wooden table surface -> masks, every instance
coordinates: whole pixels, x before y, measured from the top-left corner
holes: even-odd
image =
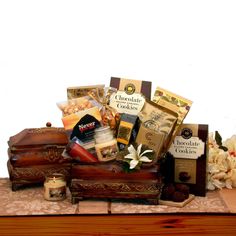
[[[57,236],[64,235],[132,235],[138,236],[136,235],[236,235],[236,214],[199,214],[195,213],[189,214],[162,214],[144,214],[108,215],[74,215],[40,216],[18,216],[0,217],[0,235],[53,235]]]
[[[197,197],[187,206],[180,209],[162,206],[148,206],[140,204],[116,202],[112,203],[108,202],[86,201],[80,203],[76,205],[71,205],[69,197],[64,203],[55,203],[44,201],[41,195],[41,188],[27,189],[20,191],[12,192],[8,180],[0,180],[0,235],[68,235],[167,235],[236,235],[236,189],[230,190],[226,189],[216,192],[209,192],[205,198]]]

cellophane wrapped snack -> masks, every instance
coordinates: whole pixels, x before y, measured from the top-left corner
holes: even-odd
[[[113,108],[109,106],[109,103],[111,95],[117,91],[117,89],[110,87],[104,87],[103,90],[97,88],[89,91],[88,94],[88,95],[102,105],[100,106],[99,110],[101,115],[102,123],[103,126],[110,126],[111,129],[115,132],[116,132],[119,119],[119,113]]]
[[[62,120],[64,127],[71,139],[75,137],[79,139],[82,142],[89,142],[93,140],[94,130],[101,126],[101,117],[99,109],[103,106],[88,96],[78,98],[58,103],[57,104],[61,110],[63,115]]]

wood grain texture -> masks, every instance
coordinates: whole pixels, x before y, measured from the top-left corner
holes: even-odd
[[[21,187],[38,184],[43,184],[46,176],[50,175],[53,173],[60,173],[65,175],[68,182],[70,178],[70,173],[72,158],[65,158],[62,154],[68,142],[68,138],[66,132],[64,128],[48,127],[38,128],[24,129],[19,133],[15,135],[10,137],[8,143],[9,146],[8,151],[8,160],[7,165],[10,179],[12,182],[12,190],[15,191],[20,189]]]
[[[220,191],[219,192],[221,196],[227,205],[230,210],[231,213],[236,213],[236,188],[230,189],[225,188]]]
[[[15,235],[49,235],[53,236],[72,235],[79,235],[83,236],[92,235],[116,235],[114,236],[131,235],[200,235],[236,235],[236,214],[166,214],[157,214],[153,215],[115,215],[65,216],[29,216],[0,217],[0,236],[10,235],[14,236]]]

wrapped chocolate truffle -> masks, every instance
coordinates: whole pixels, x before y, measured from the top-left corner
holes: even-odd
[[[189,187],[187,185],[183,184],[180,184],[168,183],[164,185],[162,190],[161,199],[164,200],[176,202],[182,202],[189,198]]]

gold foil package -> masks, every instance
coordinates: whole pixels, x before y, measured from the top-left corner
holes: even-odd
[[[178,115],[174,112],[155,103],[150,101],[146,101],[144,106],[142,110],[139,114],[139,117],[144,126],[159,133],[163,133],[165,135],[165,139],[164,146],[167,147],[169,146],[171,137],[176,124]]]
[[[142,125],[140,126],[136,140],[137,144],[142,144],[147,146],[148,148],[153,150],[154,151],[155,151],[157,157],[159,157],[161,155],[164,143],[165,138],[165,134],[160,132],[156,132],[156,131],[145,127],[144,124],[140,124]]]
[[[90,91],[95,89],[96,90],[97,90],[99,94],[102,94],[103,92],[103,88],[106,86],[104,85],[92,85],[88,86],[84,86],[68,87],[67,90],[67,96],[68,100],[81,97],[87,96]]]
[[[181,124],[189,111],[192,104],[192,101],[189,100],[171,92],[162,88],[158,87],[157,87],[155,91],[154,96],[152,100],[154,102],[160,106],[167,108],[172,111],[178,114],[178,116],[177,123],[173,132],[173,135],[172,140],[176,135]]]

